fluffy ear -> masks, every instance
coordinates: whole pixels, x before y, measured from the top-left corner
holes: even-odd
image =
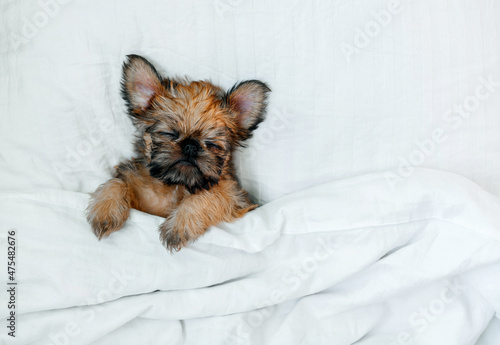
[[[123,64],[122,79],[122,95],[127,103],[131,115],[141,118],[144,113],[151,105],[151,103],[155,94],[164,94],[166,91],[162,83],[162,79],[152,64],[142,57],[137,55],[127,55],[127,61]]]
[[[249,80],[237,84],[230,89],[227,94],[227,102],[229,107],[236,115],[236,121],[239,131],[240,140],[248,139],[252,135],[252,131],[256,129],[260,122],[264,120],[267,103],[268,93],[271,91],[265,83],[257,80]]]

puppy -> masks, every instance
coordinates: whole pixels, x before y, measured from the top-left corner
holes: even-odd
[[[227,92],[207,81],[193,81],[162,78],[151,64],[143,56],[129,55],[123,66],[122,95],[128,106],[128,113],[137,129],[138,135],[135,145],[135,157],[118,165],[112,179],[100,186],[91,196],[87,211],[87,218],[99,240],[122,228],[128,217],[131,208],[166,218],[159,228],[160,238],[165,247],[171,251],[177,251],[204,234],[210,226],[233,221],[256,207],[236,180],[232,159],[233,153],[252,133],[264,119],[269,89],[264,83],[256,80],[245,81],[235,85]]]

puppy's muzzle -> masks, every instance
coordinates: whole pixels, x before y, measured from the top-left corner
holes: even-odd
[[[187,139],[183,141],[180,143],[183,152],[188,158],[192,158],[196,157],[201,147],[200,146],[198,142],[192,139]]]

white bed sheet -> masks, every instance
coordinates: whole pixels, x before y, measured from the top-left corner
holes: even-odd
[[[157,227],[163,219],[134,210],[124,229],[101,241],[97,240],[84,221],[88,195],[44,188],[35,192],[1,193],[0,214],[6,227],[17,229],[18,257],[18,328],[15,343],[3,331],[0,338],[6,344],[201,344],[396,344],[475,344],[489,323],[497,327],[500,308],[500,201],[459,175],[420,169],[395,192],[388,186],[383,172],[317,186],[267,204],[233,224],[224,224],[212,229],[197,242],[172,256],[158,242]],[[2,256],[0,263],[4,268],[6,259]]]
[[[106,179],[119,159],[130,155],[132,128],[119,93],[120,69],[126,54],[138,53],[153,61],[160,71],[170,75],[185,75],[194,79],[209,79],[227,88],[240,80],[256,78],[267,82],[273,90],[268,117],[237,161],[241,180],[259,202],[265,203],[297,190],[332,180],[400,167],[400,176],[410,175],[413,165],[454,172],[467,177],[495,195],[500,195],[500,31],[498,22],[500,3],[488,0],[360,1],[240,1],[236,0],[194,1],[68,1],[64,4],[46,0],[55,7],[45,23],[35,26],[48,10],[43,1],[2,2],[0,72],[2,126],[0,130],[3,177],[0,182],[4,188],[23,189],[35,186],[89,192]],[[474,109],[463,116],[454,108],[465,103]],[[376,19],[385,13],[392,13],[389,20]],[[380,30],[372,29],[378,21]]]
[[[185,343],[196,343],[197,337],[221,341],[259,306],[250,303],[268,293],[266,268],[289,269],[297,258],[290,255],[314,249],[316,233],[355,229],[357,225],[382,224],[385,231],[366,230],[358,245],[348,242],[355,232],[338,232],[340,241],[347,240],[347,251],[304,281],[304,286],[245,340],[260,345],[262,336],[273,345],[294,336],[289,329],[312,334],[324,325],[316,309],[324,310],[329,325],[336,325],[329,336],[340,344],[390,344],[408,325],[406,312],[412,312],[432,301],[447,280],[459,275],[471,288],[429,330],[412,338],[415,344],[471,344],[482,332],[481,345],[500,343],[500,324],[498,320],[498,266],[495,252],[498,236],[498,198],[500,191],[500,3],[494,1],[444,0],[398,1],[390,0],[274,1],[254,0],[174,1],[29,0],[0,2],[0,226],[17,228],[20,234],[21,323],[19,343],[55,344],[48,334],[64,329],[69,318],[80,316],[81,335],[70,339],[76,343],[133,343],[143,339],[176,344],[175,336],[186,337]],[[236,156],[239,178],[255,200],[266,205],[237,224],[210,231],[197,245],[173,257],[167,256],[157,242],[155,227],[160,219],[136,212],[125,230],[106,241],[96,242],[83,218],[86,195],[111,176],[112,168],[120,159],[130,156],[133,130],[119,93],[120,68],[126,54],[137,53],[150,59],[162,73],[211,80],[227,88],[244,79],[262,79],[273,89],[268,116],[246,148]],[[127,262],[137,279],[103,305],[93,323],[85,323],[87,299],[102,291]],[[388,227],[388,220],[398,218],[398,209],[405,221],[419,215],[447,210],[443,217],[458,224],[433,219],[429,224]],[[418,274],[411,268],[423,258],[434,259],[435,271]],[[471,180],[487,192],[452,175],[420,172],[419,166],[455,173]],[[345,195],[325,195],[321,186],[345,186]],[[220,291],[243,291],[254,299],[232,300]],[[307,227],[303,228],[293,207],[307,207]],[[399,270],[379,268],[405,253]],[[403,240],[410,238],[421,240],[422,252]],[[311,206],[336,204],[329,212],[320,207],[316,215]],[[376,256],[403,246],[381,262]],[[181,302],[200,300],[199,304],[182,309]],[[397,205],[404,198],[414,198],[412,205]],[[389,290],[390,300],[382,304],[384,288]],[[281,235],[289,231],[305,231],[302,235]],[[480,210],[470,215],[470,206]],[[471,224],[462,229],[464,218]],[[379,191],[370,198],[372,187]],[[221,306],[220,295],[228,298]]]

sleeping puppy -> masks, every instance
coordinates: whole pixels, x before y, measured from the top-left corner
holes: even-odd
[[[205,233],[209,227],[224,221],[231,222],[258,206],[251,203],[246,193],[236,181],[232,158],[234,150],[250,137],[264,117],[269,89],[264,83],[254,80],[241,82],[226,92],[219,87],[205,81],[192,81],[162,78],[147,60],[137,55],[129,55],[123,67],[122,95],[128,106],[128,112],[138,132],[138,137],[135,143],[136,156],[118,165],[111,180],[101,185],[92,195],[87,210],[87,218],[99,240],[122,228],[128,217],[130,207],[165,218],[159,229],[161,242],[171,251],[177,251]]]

